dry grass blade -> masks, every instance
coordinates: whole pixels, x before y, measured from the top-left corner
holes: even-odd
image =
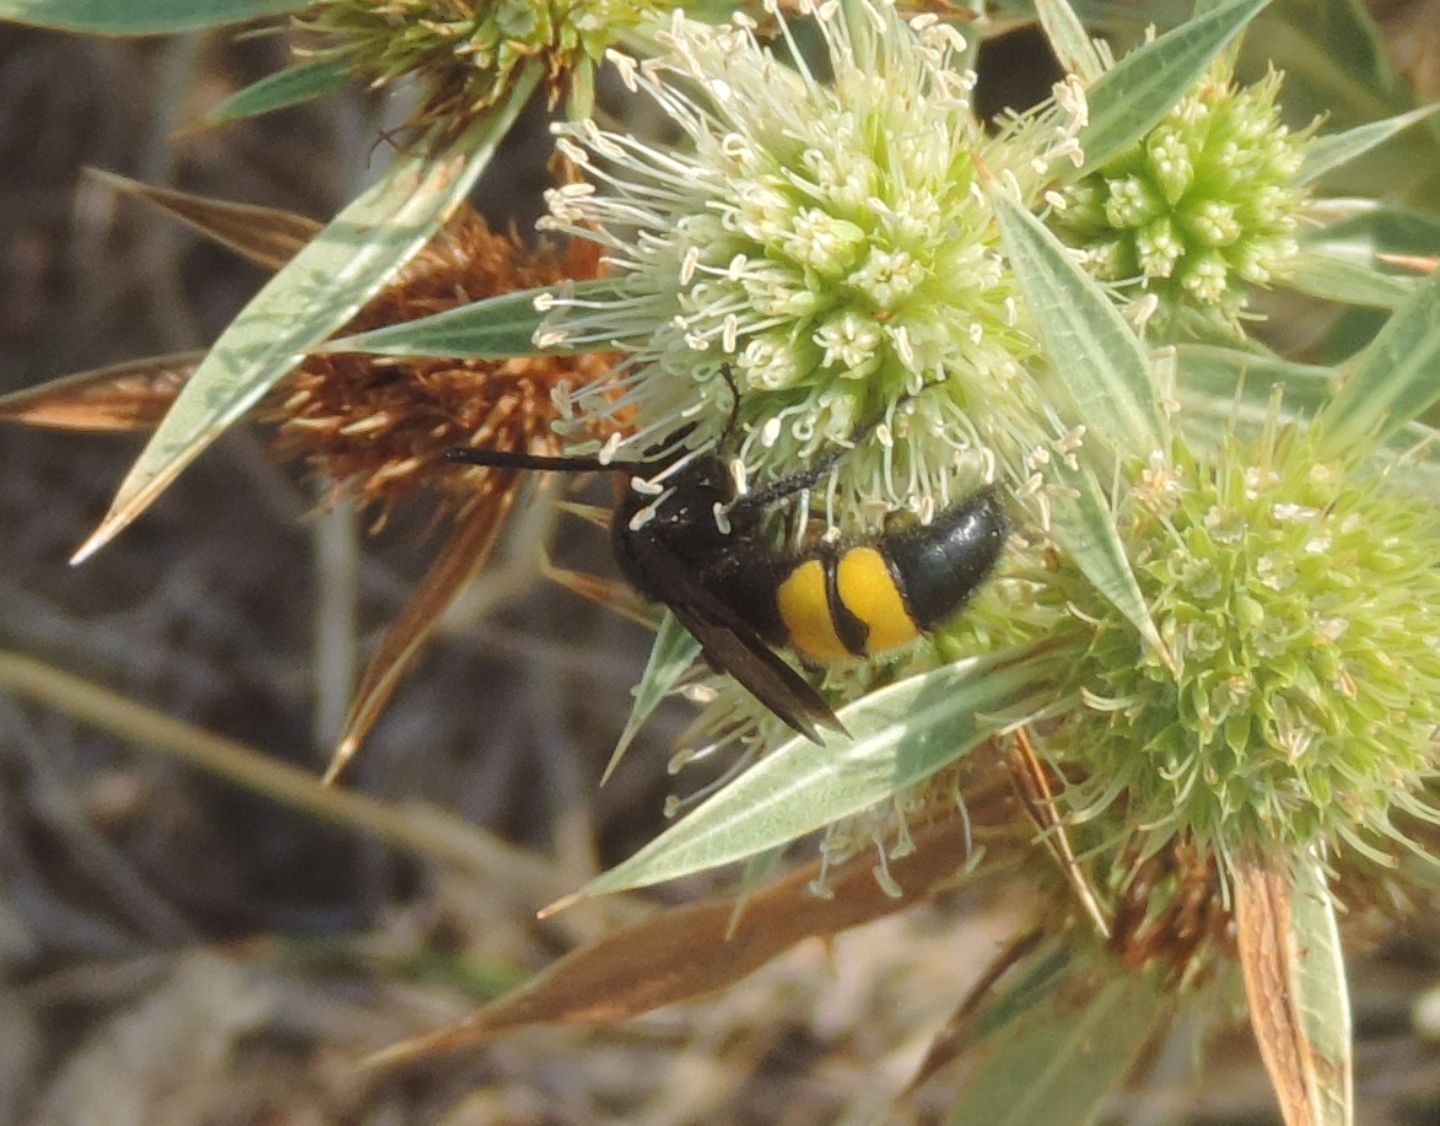
[[[163,210],[209,238],[264,267],[278,270],[320,231],[321,224],[309,218],[283,210],[237,203],[156,187],[98,169],[88,169],[91,176],[119,192],[145,201]]]
[[[0,398],[0,418],[32,426],[88,432],[119,432],[153,428],[164,415],[204,355],[200,350],[141,359],[68,375]]]
[[[372,834],[391,846],[452,863],[484,880],[488,888],[514,888],[521,902],[536,906],[560,893],[559,876],[548,862],[438,808],[421,802],[399,808],[356,793],[321,787],[310,772],[279,761],[246,744],[219,735],[160,712],[65,671],[16,653],[0,651],[0,691],[27,699],[140,746],[160,751],[250,791],[327,821]]]
[[[1411,270],[1418,274],[1430,274],[1440,268],[1440,257],[1425,255],[1416,255],[1385,253],[1376,253],[1375,258],[1377,262]]]
[[[529,1025],[607,1023],[630,1018],[669,1004],[708,995],[736,983],[804,939],[829,936],[912,905],[955,883],[966,862],[966,823],[956,815],[917,831],[915,853],[890,863],[890,871],[903,889],[900,897],[889,897],[871,873],[875,858],[868,852],[851,858],[827,876],[830,898],[817,897],[811,889],[819,864],[811,864],[766,889],[749,895],[739,928],[728,940],[737,900],[728,896],[665,910],[642,922],[573,952],[519,990],[478,1012],[468,1022],[438,1033],[404,1041],[369,1058],[369,1066],[383,1066],[473,1044],[503,1031]],[[991,857],[984,868],[988,877],[1000,870]]]
[[[490,473],[483,495],[463,519],[389,631],[363,674],[339,742],[323,779],[326,785],[333,783],[357,750],[388,701],[405,670],[454,598],[483,568],[513,504],[517,483],[515,473]]]
[[[1305,1011],[1310,999],[1300,994],[1305,960],[1322,955],[1323,951],[1299,948],[1295,878],[1287,865],[1250,857],[1234,865],[1233,880],[1238,949],[1252,1028],[1278,1099],[1286,1126],[1328,1126],[1333,1122],[1349,1122],[1348,1075],[1338,1063],[1316,1047],[1309,1026],[1321,1014]]]
[[[1013,780],[1028,813],[1042,833],[1041,840],[1055,859],[1084,909],[1091,918],[1101,936],[1108,939],[1111,934],[1110,923],[1076,857],[1055,804],[1053,791],[1048,774],[1035,749],[1027,729],[1022,727],[1015,734],[1015,749],[1012,754]]]

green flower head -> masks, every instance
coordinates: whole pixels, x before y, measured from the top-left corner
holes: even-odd
[[[1297,181],[1309,132],[1292,133],[1280,124],[1276,100],[1282,77],[1273,72],[1255,86],[1235,87],[1227,69],[1217,68],[1134,147],[1066,190],[1052,220],[1057,232],[1084,252],[1100,278],[1135,283],[1158,299],[1162,318],[1188,306],[1230,323],[1246,306],[1246,284],[1266,284],[1284,275],[1298,251],[1297,228],[1306,193]]]
[[[1049,740],[1061,768],[1081,767],[1086,780],[1071,793],[1080,818],[1109,809],[1123,793],[1120,821],[1152,840],[1182,835],[1222,857],[1278,847],[1347,846],[1380,860],[1377,842],[1402,836],[1391,814],[1436,817],[1418,795],[1436,764],[1440,700],[1440,515],[1431,502],[1404,496],[1358,459],[1327,456],[1316,432],[1277,426],[1273,421],[1254,443],[1229,435],[1213,459],[1204,460],[1179,447],[1169,460],[1152,463],[1120,513],[1120,526],[1157,629],[1179,668],[1178,678],[1099,597],[1079,583],[1059,586],[1072,612],[1094,632],[1072,680],[1082,702]]]
[[[425,104],[419,116],[425,121],[444,120],[454,126],[504,99],[520,68],[534,61],[542,66],[548,80],[556,87],[579,74],[581,87],[589,89],[589,71],[619,33],[674,5],[672,0],[385,0],[321,0],[299,19],[302,26],[323,34],[323,46],[309,53],[317,57],[345,59],[353,72],[379,87],[408,76],[418,78],[426,87]]]

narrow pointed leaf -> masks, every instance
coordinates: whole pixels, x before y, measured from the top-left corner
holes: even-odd
[[[1297,179],[1300,184],[1308,183],[1368,152],[1418,122],[1440,110],[1440,101],[1411,111],[1353,128],[1343,132],[1314,138],[1305,149],[1304,163]]]
[[[255,116],[308,101],[345,86],[351,81],[350,69],[346,61],[330,59],[314,59],[286,68],[257,81],[231,95],[205,115],[204,123],[221,124]]]
[[[732,908],[726,931],[726,942],[730,941],[737,934],[747,906],[756,895],[760,894],[778,870],[786,851],[785,846],[778,846],[747,859],[744,864],[737,891],[731,898]]]
[[[1155,970],[1127,972],[1101,952],[1068,949],[1056,938],[1036,943],[997,977],[988,974],[981,994],[968,1000],[925,1066],[925,1086],[960,1085],[963,1093],[945,1117],[950,1126],[1082,1126],[1095,1121],[1106,1100],[1120,1085],[1174,1005],[1163,985],[1163,975]]]
[[[553,294],[553,286],[514,291],[429,316],[327,342],[318,352],[359,352],[396,356],[441,356],[470,359],[496,359],[536,354],[534,335],[549,314],[536,308],[536,300]],[[602,299],[619,296],[623,280],[601,279],[568,284],[574,295]]]
[[[1287,1126],[1349,1126],[1354,1116],[1350,1008],[1334,907],[1322,864],[1308,856],[1292,867],[1274,857],[1241,861],[1233,870],[1237,940],[1251,1023]]]
[[[156,187],[104,170],[90,169],[89,174],[117,191],[154,205],[207,237],[264,267],[277,270],[284,265],[321,231],[322,225],[313,219],[284,210],[243,204]]]
[[[404,609],[386,633],[380,647],[364,671],[337,746],[322,781],[331,785],[359,749],[407,670],[448,607],[485,564],[512,506],[516,481],[514,473],[494,472],[487,477],[484,494],[458,527],[411,596]]]
[[[1037,658],[1038,646],[954,663],[876,691],[839,712],[852,738],[829,732],[823,746],[798,736],[786,742],[628,860],[593,880],[580,895],[597,895],[661,882],[740,860],[785,843],[883,801],[951,763],[1016,719],[1052,701],[1045,695],[1054,664]]]
[[[1382,273],[1375,264],[1368,249],[1361,249],[1358,258],[1353,247],[1310,244],[1302,248],[1285,280],[1288,287],[1311,296],[1342,303],[1390,309],[1398,308],[1416,289],[1419,280],[1415,277]]]
[[[1353,1122],[1353,1022],[1335,901],[1329,892],[1324,866],[1313,860],[1300,871],[1293,887],[1292,922],[1298,970],[1294,986],[1297,1016],[1312,1053],[1310,1064],[1313,1074],[1311,1096],[1317,1122],[1339,1126]]]
[[[1257,410],[1262,416],[1270,400],[1272,388],[1278,384],[1284,388],[1286,407],[1311,415],[1328,401],[1337,383],[1335,371],[1330,367],[1301,363],[1268,354],[1214,345],[1182,345],[1177,348],[1177,396],[1184,410],[1192,409],[1216,416],[1227,414],[1233,409],[1240,416]]]
[[[1410,43],[1388,42],[1368,5],[1359,0],[1291,0],[1271,7],[1260,22],[1253,43],[1264,50],[1264,61],[1284,71],[1286,116],[1296,122],[1322,117],[1334,131],[1356,127],[1416,108],[1415,87],[1396,69],[1395,59]],[[1351,161],[1331,170],[1325,180],[1328,190],[1392,199],[1407,198],[1424,207],[1440,196],[1440,118],[1434,117],[1368,154],[1365,159]],[[1410,44],[1420,39],[1411,33]]]
[[[10,21],[63,30],[102,35],[127,36],[162,34],[250,21],[302,10],[308,6],[308,0],[122,0],[0,0],[0,21]]]
[[[1089,122],[1078,138],[1084,151],[1084,166],[1070,175],[1075,179],[1100,167],[1132,145],[1164,117],[1184,93],[1199,80],[1210,63],[1267,4],[1270,0],[1231,0],[1191,20],[1125,56],[1091,86],[1088,93]]]
[[[1270,418],[1272,389],[1279,386],[1284,392],[1277,414],[1282,424],[1313,420],[1329,403],[1339,382],[1334,368],[1300,363],[1265,354],[1208,345],[1181,345],[1177,350],[1177,399],[1187,432],[1217,442],[1227,431],[1256,435]],[[1386,444],[1377,454],[1393,481],[1401,474],[1430,482],[1423,487],[1431,491],[1440,471],[1440,450],[1433,430],[1414,420],[1391,434]],[[1407,453],[1403,462],[1396,462],[1395,453]]]
[[[1058,498],[1051,505],[1050,532],[1063,551],[1072,557],[1085,576],[1132,624],[1147,644],[1171,670],[1179,671],[1154,624],[1123,545],[1108,502],[1095,474],[1086,465],[1070,466],[1057,457],[1050,464],[1049,473],[1066,495]]]
[[[634,690],[634,701],[631,712],[602,777],[602,784],[609,779],[640,729],[658,705],[693,664],[700,653],[700,645],[671,612],[665,611],[640,682]]]
[[[1440,399],[1440,302],[1440,273],[1425,280],[1364,350],[1352,362],[1352,367],[1325,414],[1326,442],[1334,450],[1346,450],[1363,440],[1383,441]]]
[[[1066,0],[1036,0],[1035,8],[1050,46],[1065,71],[1076,74],[1087,86],[1100,77],[1104,69],[1099,53],[1080,19]]]
[[[942,887],[951,887],[964,867],[966,832],[962,819],[956,817],[917,830],[915,851],[891,864],[891,873],[903,891],[898,898],[887,895],[872,874],[873,856],[866,854],[851,858],[826,875],[831,897],[817,897],[809,887],[819,873],[819,864],[808,865],[775,884],[749,894],[739,928],[729,931],[739,899],[727,897],[666,909],[645,920],[573,952],[510,995],[478,1011],[469,1021],[448,1030],[395,1045],[366,1062],[373,1066],[462,1047],[514,1028],[536,1025],[609,1023],[646,1013],[659,1007],[713,993],[734,984],[808,937],[826,937],[910,907]]]
[[[0,397],[0,418],[32,426],[81,431],[127,431],[152,428],[160,422],[201,360],[203,352],[187,352],[137,360],[65,376]]]
[[[1263,40],[1266,56],[1285,72],[1285,104],[1298,122],[1323,113],[1329,120],[1356,123],[1373,121],[1414,108],[1411,85],[1397,72],[1378,25],[1360,0],[1292,0],[1272,7],[1265,15],[1257,38]]]
[[[1306,208],[1306,214],[1323,228],[1306,244],[1326,248],[1342,248],[1352,254],[1366,253],[1370,260],[1413,277],[1434,272],[1434,263],[1440,256],[1440,214],[1431,215],[1393,203],[1383,205],[1364,200],[1331,198],[1313,201]]]
[[[991,194],[1005,247],[1050,364],[1071,397],[1088,432],[1102,438],[1120,457],[1145,457],[1163,445],[1164,426],[1159,405],[1159,394],[1144,347],[1112,302],[1053,234],[1006,192],[996,190]]]
[[[219,338],[128,475],[102,524],[74,556],[77,562],[101,547],[138,515],[231,423],[240,417],[298,362],[305,351],[344,323],[418,251],[459,206],[538,81],[540,71],[532,66],[515,86],[507,102],[478,121],[450,147],[436,154],[422,142],[409,154],[398,158],[379,182],[361,194],[258,293]]]

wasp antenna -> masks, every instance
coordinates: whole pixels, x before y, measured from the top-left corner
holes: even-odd
[[[720,375],[724,380],[731,394],[731,403],[729,415],[724,433],[727,438],[735,432],[738,426],[741,398],[739,390],[734,378],[733,371],[729,363],[723,363],[720,368]]]
[[[540,455],[519,451],[465,447],[454,447],[441,454],[444,462],[508,469],[572,472],[639,472],[643,467],[643,463],[628,461],[602,461],[597,457]]]

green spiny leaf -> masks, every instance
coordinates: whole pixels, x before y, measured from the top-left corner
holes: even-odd
[[[1064,950],[1053,940],[1043,944],[1007,973],[975,1009],[950,1050],[956,1064],[970,1066],[961,1100],[951,1107],[946,1120],[952,1126],[1083,1126],[1094,1121],[1107,1097],[1117,1089],[1174,1004],[1157,968],[1131,973],[1101,954]]]
[[[1326,443],[1334,450],[1346,450],[1365,440],[1378,445],[1440,399],[1440,320],[1440,271],[1426,280],[1394,314],[1373,341],[1352,361],[1353,367],[1323,417],[1327,428]]]
[[[1311,859],[1297,874],[1292,903],[1292,923],[1296,958],[1292,991],[1302,1027],[1314,1055],[1313,1102],[1316,1124],[1350,1124],[1353,1120],[1352,1026],[1348,988],[1334,900],[1330,894],[1323,865]]]
[[[330,59],[315,59],[286,68],[250,84],[229,97],[208,112],[203,120],[207,123],[218,124],[255,116],[314,99],[346,85],[351,80],[347,62]]]
[[[640,683],[634,690],[634,703],[629,717],[604,772],[602,784],[610,777],[637,733],[661,701],[674,687],[700,654],[700,645],[671,612],[665,611]]]
[[[1327,172],[1361,156],[1418,122],[1440,110],[1440,101],[1414,110],[1360,126],[1343,132],[1315,138],[1307,147],[1304,164],[1297,179],[1299,183],[1310,183]]]
[[[426,317],[332,341],[314,351],[337,352],[360,352],[396,356],[443,356],[455,358],[493,359],[536,354],[540,347],[533,340],[547,313],[536,309],[536,301],[555,292],[552,286],[503,294]],[[602,300],[616,296],[622,283],[614,278],[570,283],[572,293]]]
[[[1331,368],[1285,360],[1271,354],[1213,345],[1182,345],[1177,348],[1176,393],[1184,418],[1195,414],[1211,420],[1260,423],[1268,411],[1273,388],[1278,385],[1284,389],[1283,408],[1310,417],[1329,401],[1336,385],[1335,372]]]
[[[997,730],[1051,702],[1054,655],[1035,646],[947,664],[870,694],[839,712],[852,738],[828,732],[823,747],[799,736],[790,739],[632,857],[586,885],[581,895],[599,895],[673,879],[743,859],[784,844],[899,793],[961,757]]]
[[[1053,369],[1075,403],[1080,421],[1121,456],[1145,457],[1164,445],[1165,428],[1159,406],[1159,394],[1144,347],[1111,301],[1052,232],[1002,190],[991,192],[1006,251]]]
[[[1332,244],[1311,243],[1303,246],[1286,278],[1288,287],[1311,296],[1347,304],[1392,309],[1398,308],[1416,291],[1420,278],[1382,272],[1372,261],[1370,252],[1366,248]]]
[[[343,323],[422,247],[462,201],[540,79],[540,68],[532,66],[512,91],[509,102],[480,118],[447,149],[437,154],[423,144],[393,163],[382,179],[351,203],[264,286],[219,338],[135,463],[101,524],[74,557],[77,563],[99,548],[139,515],[205,448],[295,366],[305,351]]]
[[[135,36],[163,34],[250,21],[302,10],[308,6],[308,0],[120,0],[0,0],[0,19],[68,31],[113,36]]]
[[[1147,603],[1132,569],[1109,505],[1093,471],[1084,464],[1069,465],[1063,457],[1051,458],[1048,470],[1052,480],[1064,495],[1053,499],[1050,508],[1050,531],[1057,543],[1074,561],[1093,586],[1117,608],[1136,629],[1149,647],[1173,670],[1177,667],[1150,615]]]
[[[1268,4],[1269,0],[1231,0],[1129,53],[1092,85],[1088,93],[1090,120],[1079,139],[1085,155],[1085,165],[1071,174],[1074,179],[1098,168],[1128,148],[1165,116],[1180,98],[1200,78],[1213,59],[1242,32],[1246,25]]]
[[[1104,67],[1096,47],[1078,16],[1065,0],[1036,0],[1035,9],[1053,51],[1064,69],[1077,75],[1087,84],[1095,81],[1102,75]]]

